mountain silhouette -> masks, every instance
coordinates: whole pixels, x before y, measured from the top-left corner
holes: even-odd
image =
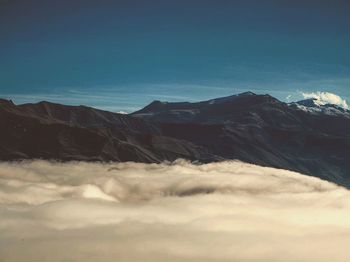
[[[286,104],[269,95],[257,95],[251,92],[194,103],[184,102],[169,102],[155,101],[138,111],[128,115],[109,112],[84,106],[69,106],[45,102],[17,105],[7,100],[0,100],[0,119],[2,126],[0,133],[0,160],[45,159],[64,161],[75,160],[94,161],[131,161],[151,163],[155,162],[170,161],[180,158],[201,162],[209,162],[233,159],[264,166],[287,169],[322,178],[350,188],[350,111],[331,105],[316,105],[312,100]]]

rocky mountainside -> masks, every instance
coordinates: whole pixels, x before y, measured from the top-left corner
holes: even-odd
[[[268,95],[258,95],[249,92],[195,103],[182,102],[174,103],[155,101],[144,108],[129,115],[123,115],[81,106],[67,106],[43,102],[36,104],[15,105],[9,101],[0,100],[0,119],[2,126],[0,133],[0,159],[7,160],[37,158],[63,160],[160,162],[180,158],[205,162],[233,159],[260,165],[288,169],[315,176],[350,187],[350,111],[331,105],[319,105],[307,100],[296,103],[286,104]]]
[[[0,160],[36,159],[74,160],[95,161],[123,161],[156,162],[167,160],[174,160],[180,157],[193,160],[208,161],[216,158],[205,149],[190,142],[162,136],[159,127],[149,122],[126,115],[113,113],[83,106],[68,106],[44,102],[16,106],[10,101],[0,99],[0,120],[1,124],[0,135]]]

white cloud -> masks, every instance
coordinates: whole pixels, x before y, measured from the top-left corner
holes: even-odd
[[[302,94],[305,99],[309,99],[311,98],[316,99],[316,103],[319,105],[332,104],[337,105],[343,108],[348,109],[349,109],[349,107],[346,101],[339,96],[335,94],[327,92],[316,92],[306,93],[302,92]]]
[[[124,111],[118,111],[115,113],[122,114],[128,114],[128,112]]]
[[[350,240],[350,192],[343,188],[319,179],[288,171],[256,166],[233,161],[200,165],[194,165],[184,161],[178,161],[172,164],[147,164],[135,163],[103,164],[76,162],[61,164],[42,161],[0,164],[0,261],[6,262],[13,261],[103,261],[162,261],[311,261],[325,262],[332,261],[349,261],[348,244]]]

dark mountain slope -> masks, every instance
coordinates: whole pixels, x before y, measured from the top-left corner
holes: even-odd
[[[244,93],[239,95],[196,103],[164,103],[160,106],[155,107],[153,103],[132,115],[160,124],[163,135],[191,141],[206,148],[211,152],[226,159],[238,159],[246,162],[298,171],[307,174],[316,176],[345,185],[350,185],[350,123],[349,112],[344,110],[343,114],[329,114],[322,110],[314,111],[303,110],[296,106],[283,103],[268,95],[256,95],[252,93]],[[191,115],[186,113],[191,109]]]
[[[26,114],[52,121],[56,121],[75,126],[80,126],[90,128],[120,128],[133,131],[136,130],[145,133],[159,134],[159,130],[153,125],[140,119],[138,119],[125,115],[96,109],[84,106],[69,106],[42,101],[36,104],[27,104],[19,105],[18,108],[26,112]]]
[[[16,106],[9,101],[0,100],[0,120],[2,127],[0,131],[0,160],[30,159],[37,158],[63,160],[157,162],[182,158],[204,162],[233,159],[256,164],[292,170],[322,178],[350,187],[350,112],[330,104],[321,106],[310,101],[289,104],[283,103],[268,95],[258,95],[248,92],[242,94],[195,103],[172,103],[156,101],[131,115],[123,115],[81,106],[68,106],[44,102]]]
[[[116,161],[159,162],[165,160],[174,160],[180,157],[196,160],[206,161],[217,158],[208,153],[204,148],[194,145],[190,142],[161,136],[158,127],[142,120],[125,115],[117,114],[86,107],[76,107],[53,104],[46,102],[30,105],[16,106],[7,100],[0,100],[0,121],[2,125],[0,132],[0,160],[7,160],[30,159],[36,158],[62,160]]]

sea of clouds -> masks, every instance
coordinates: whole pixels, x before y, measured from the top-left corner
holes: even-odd
[[[73,261],[153,261],[270,261],[316,261],[321,262],[338,261],[350,261],[350,192],[343,188],[319,179],[288,171],[261,167],[234,161],[198,165],[180,160],[173,163],[155,164],[128,163],[108,164],[76,162],[60,163],[40,161],[9,163],[0,163],[0,262]]]

